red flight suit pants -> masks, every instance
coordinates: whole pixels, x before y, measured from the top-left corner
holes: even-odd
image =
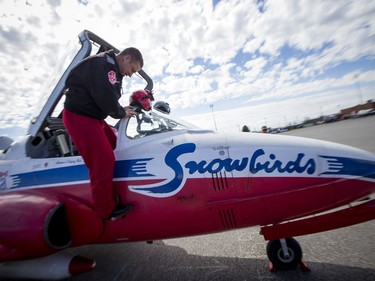
[[[93,200],[97,214],[103,219],[107,218],[112,212],[116,205],[116,198],[112,187],[115,162],[115,158],[113,150],[116,146],[116,136],[111,127],[103,120],[99,120],[74,113],[65,109],[63,110],[63,122],[71,137],[73,142],[89,170],[90,184]]]

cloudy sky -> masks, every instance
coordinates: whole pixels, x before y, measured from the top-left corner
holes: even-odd
[[[85,29],[92,31],[120,49],[131,46],[139,48],[143,52],[145,63],[144,69],[153,79],[156,99],[167,101],[175,114],[200,127],[216,129],[221,132],[239,131],[245,124],[252,130],[259,130],[261,126],[278,127],[312,118],[337,112],[341,109],[375,98],[375,1],[369,0],[346,1],[274,0],[213,1],[141,0],[0,0],[0,134],[14,136],[25,131],[40,96],[50,94],[44,88],[55,68],[69,40],[76,40],[78,33]],[[130,93],[138,87],[136,79],[124,78],[124,96],[120,101],[125,105]]]

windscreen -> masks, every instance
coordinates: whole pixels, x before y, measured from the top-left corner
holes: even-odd
[[[49,77],[49,79],[45,79],[45,84],[40,88],[42,89],[39,97],[39,101],[36,106],[31,120],[35,120],[39,115],[43,107],[46,103],[51,94],[52,91],[59,81],[62,76],[64,72],[72,61],[75,56],[78,52],[80,50],[81,46],[77,40],[72,40],[68,42],[68,43],[62,55],[58,61],[54,70]]]
[[[147,112],[143,111],[134,118],[131,118],[126,129],[126,135],[130,138],[137,138],[146,137],[151,135],[169,132],[174,131],[184,130],[199,129],[197,127],[189,123],[175,117],[158,112],[154,111]]]

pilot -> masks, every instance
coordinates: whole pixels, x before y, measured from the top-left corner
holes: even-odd
[[[137,48],[129,47],[117,54],[112,50],[104,52],[88,57],[71,70],[66,81],[66,99],[64,104],[63,121],[73,141],[89,170],[90,184],[94,206],[97,213],[103,220],[109,219],[114,220],[123,216],[134,207],[130,204],[122,204],[114,192],[112,185],[115,161],[114,150],[116,143],[116,136],[112,129],[104,120],[108,116],[117,119],[134,117],[137,113],[131,106],[122,107],[118,101],[121,96],[122,88],[122,79],[126,76],[130,77],[141,69],[144,65],[142,54]]]

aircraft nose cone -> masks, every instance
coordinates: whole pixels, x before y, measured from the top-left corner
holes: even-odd
[[[375,193],[375,154],[367,151],[344,145],[332,144],[328,144],[326,143],[324,148],[318,154],[318,158],[321,164],[319,176],[323,178],[332,179],[335,185],[338,189],[335,195],[337,201],[350,202]]]

